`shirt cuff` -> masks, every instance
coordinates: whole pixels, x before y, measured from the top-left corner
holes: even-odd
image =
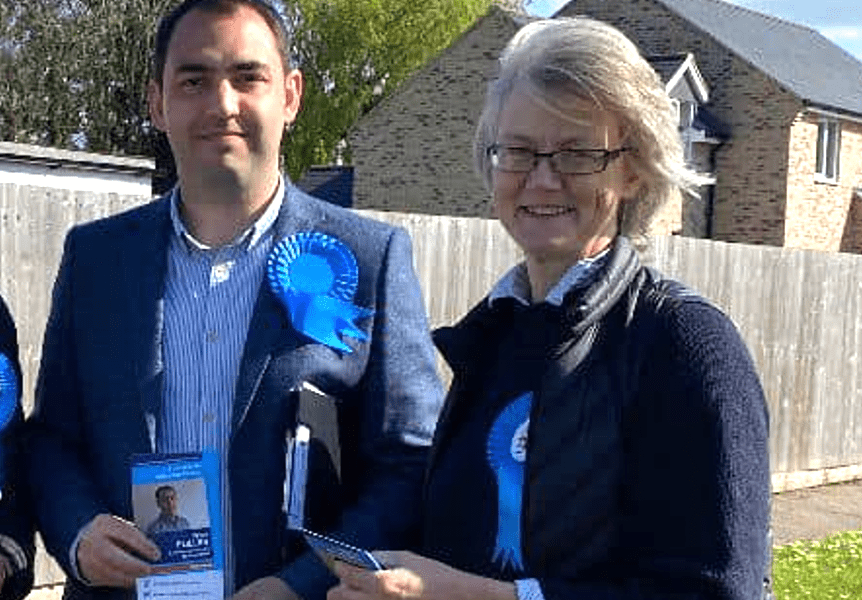
[[[93,585],[80,573],[77,556],[77,552],[83,535],[91,523],[87,522],[77,533],[69,550],[69,560],[70,568],[75,579],[88,586]]]
[[[518,600],[544,600],[544,597],[538,579],[521,579],[514,582],[515,583]]]
[[[15,571],[20,571],[25,569],[28,564],[27,556],[21,547],[13,538],[0,534],[0,549],[11,561]]]

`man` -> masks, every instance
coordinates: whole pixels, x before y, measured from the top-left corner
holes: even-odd
[[[238,590],[234,598],[320,599],[335,579],[315,556],[283,527],[284,434],[296,421],[288,390],[306,380],[337,399],[342,441],[343,508],[306,524],[367,548],[403,546],[412,531],[426,453],[442,397],[407,233],[308,197],[279,175],[280,137],[298,114],[303,86],[302,74],[289,66],[287,36],[278,15],[262,0],[187,0],[160,22],[148,101],[154,125],[168,135],[180,180],[172,194],[128,213],[75,228],[67,236],[45,339],[30,438],[31,481],[39,526],[48,549],[68,573],[67,598],[122,598],[158,557],[158,550],[131,522],[129,463],[132,454],[214,451],[221,460],[226,592]],[[310,508],[329,506],[330,496],[312,488],[305,504]]]
[[[18,439],[22,417],[22,411],[20,403],[21,373],[18,355],[17,331],[12,317],[4,301],[0,297],[0,600],[19,600],[29,593],[33,582],[34,540],[32,518],[26,501],[23,496],[22,473],[19,467]]]
[[[156,503],[160,511],[159,516],[147,526],[146,531],[147,535],[151,537],[160,533],[178,531],[190,528],[190,523],[186,518],[178,514],[178,498],[176,490],[171,486],[165,485],[157,488],[155,492]]]

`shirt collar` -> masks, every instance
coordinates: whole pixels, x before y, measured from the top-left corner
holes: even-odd
[[[252,248],[274,224],[278,216],[283,202],[285,191],[285,184],[283,176],[279,176],[278,183],[274,196],[261,216],[226,246],[235,247],[244,245],[246,249]],[[170,206],[170,217],[175,235],[186,243],[187,249],[208,250],[213,248],[196,239],[188,230],[180,215],[179,208],[180,195],[179,184],[171,191]]]
[[[593,278],[606,261],[610,248],[607,248],[597,255],[593,257],[582,259],[569,268],[560,279],[549,291],[543,301],[551,305],[558,307],[562,305],[565,295],[577,286],[582,285]],[[531,305],[531,292],[526,263],[521,262],[508,271],[494,286],[488,296],[489,305],[502,298],[512,298],[527,306]]]

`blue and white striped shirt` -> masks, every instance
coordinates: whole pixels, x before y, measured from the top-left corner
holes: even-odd
[[[255,302],[264,277],[267,257],[274,245],[273,226],[282,204],[285,186],[282,179],[266,211],[251,227],[226,246],[211,249],[195,240],[182,222],[179,211],[179,193],[175,188],[171,200],[171,217],[174,231],[169,243],[165,298],[163,352],[165,363],[165,377],[161,413],[158,417],[156,448],[159,453],[214,451],[220,459],[221,493],[226,597],[233,593],[234,563],[231,524],[231,511],[227,465],[233,403],[241,359]]]

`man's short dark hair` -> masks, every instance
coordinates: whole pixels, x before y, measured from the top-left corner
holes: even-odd
[[[168,49],[173,34],[180,20],[187,14],[193,10],[200,10],[205,12],[228,15],[236,11],[239,7],[246,6],[256,11],[266,22],[275,37],[285,72],[289,70],[291,62],[290,57],[290,38],[284,22],[281,16],[273,6],[267,0],[185,0],[161,19],[156,30],[155,45],[152,66],[152,77],[160,85],[162,84]]]
[[[160,496],[160,494],[164,491],[169,491],[167,490],[173,491],[176,495],[176,491],[174,487],[170,485],[162,485],[155,490],[155,497],[157,501],[159,500]]]

